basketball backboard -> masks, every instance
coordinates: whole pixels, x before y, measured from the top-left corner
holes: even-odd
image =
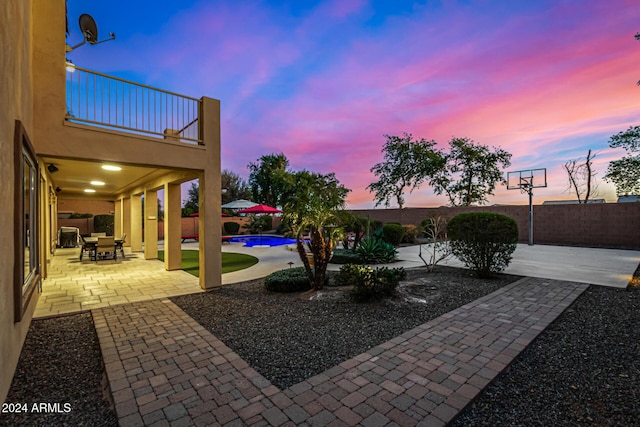
[[[540,168],[538,169],[533,169],[509,172],[507,174],[507,189],[512,190],[518,189],[523,190],[527,190],[531,188],[538,188],[547,187],[546,168]]]

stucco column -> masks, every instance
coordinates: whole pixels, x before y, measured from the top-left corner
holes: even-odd
[[[220,170],[221,166],[220,159],[220,101],[209,98],[202,97],[201,128],[203,139],[207,153],[207,167],[199,179],[199,246],[200,286],[204,289],[208,289],[221,286],[221,185]]]
[[[132,195],[130,201],[130,228],[131,234],[130,243],[132,252],[138,252],[142,251],[142,203],[141,195]]]
[[[171,184],[164,184],[164,243],[165,259],[164,261],[166,270],[177,270],[181,268],[181,256],[182,258],[181,245],[182,228],[181,219],[181,188],[180,184]]]
[[[114,237],[118,237],[122,236],[123,232],[123,199],[118,199],[114,201]]]
[[[131,200],[128,198],[122,198],[122,231],[126,236],[125,242],[123,246],[131,246]]]
[[[151,190],[145,190],[144,195],[144,259],[157,259],[158,255],[158,223],[157,218],[158,212],[157,199],[157,191]]]

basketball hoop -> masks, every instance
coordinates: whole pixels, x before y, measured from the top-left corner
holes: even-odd
[[[529,195],[529,245],[533,245],[533,189],[547,187],[547,183],[546,168],[541,168],[537,169],[523,170],[520,171],[508,172],[507,177],[507,190],[518,190]]]

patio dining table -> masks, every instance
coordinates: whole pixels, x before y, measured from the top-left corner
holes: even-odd
[[[84,246],[91,246],[93,251],[95,251],[97,247],[98,241],[98,237],[91,236],[93,237],[83,237],[84,242]],[[114,250],[116,250],[121,246],[123,242],[123,238],[114,238]],[[84,249],[81,249],[80,254],[80,260],[82,260]]]

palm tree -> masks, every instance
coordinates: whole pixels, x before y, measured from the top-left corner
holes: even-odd
[[[333,173],[325,175],[303,171],[290,175],[289,184],[284,196],[284,204],[283,208],[285,219],[291,226],[297,237],[297,249],[306,271],[313,291],[322,289],[327,268],[334,245],[343,230],[335,224],[339,223],[338,214],[344,207],[344,200],[350,190],[345,188],[335,177]],[[305,246],[309,248],[313,262],[313,269],[310,263]],[[307,243],[303,237],[308,231],[310,238]]]

